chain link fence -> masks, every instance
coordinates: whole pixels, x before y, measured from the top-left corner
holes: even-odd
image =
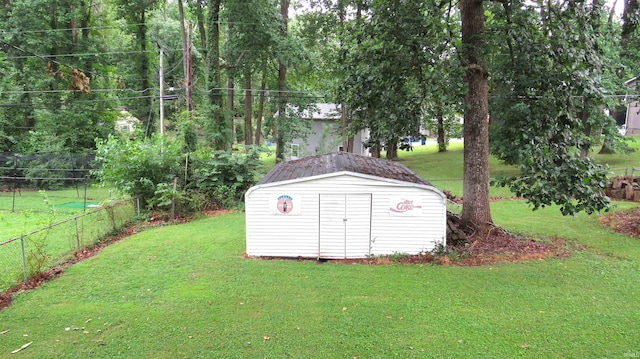
[[[5,240],[0,239],[0,292],[27,281],[28,279],[73,257],[75,253],[93,246],[110,234],[114,233],[128,224],[139,214],[139,207],[136,199],[129,199],[108,204],[86,213],[72,217],[22,235]]]

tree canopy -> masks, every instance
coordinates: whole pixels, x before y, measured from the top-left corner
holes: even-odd
[[[230,149],[234,143],[257,144],[273,139],[281,157],[288,140],[304,133],[305,123],[295,116],[286,116],[288,107],[303,108],[317,102],[334,102],[343,105],[342,135],[347,151],[350,137],[362,128],[370,131],[369,145],[374,156],[385,150],[389,158],[395,158],[403,136],[417,135],[424,127],[437,131],[441,150],[446,150],[446,138],[464,116],[465,158],[465,219],[474,227],[491,222],[488,206],[488,151],[507,163],[520,166],[521,175],[496,180],[532,202],[534,208],[559,203],[564,214],[606,209],[608,204],[601,192],[607,171],[589,159],[594,144],[604,142],[614,151],[621,143],[614,119],[606,114],[623,105],[625,96],[636,95],[621,85],[636,75],[640,60],[638,26],[640,11],[637,0],[626,0],[625,13],[614,15],[603,0],[471,1],[302,0],[291,3],[287,0],[186,0],[178,6],[174,2],[111,0],[12,0],[0,9],[0,152],[53,152],[84,153],[96,150],[96,138],[103,140],[115,132],[115,122],[124,107],[141,121],[146,138],[159,131],[161,119],[170,136],[189,138],[187,148]]]

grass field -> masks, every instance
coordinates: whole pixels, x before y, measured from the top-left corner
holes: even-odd
[[[13,192],[0,192],[0,242],[39,228],[49,223],[52,218],[54,222],[85,212],[84,188],[71,188],[66,190],[49,191],[23,190],[14,194]],[[87,199],[86,203],[88,211],[95,205],[97,205],[114,197],[108,189],[89,187],[86,193]]]
[[[496,223],[512,231],[565,238],[573,252],[571,257],[476,267],[452,267],[428,265],[350,265],[309,261],[244,259],[244,217],[242,212],[200,219],[186,224],[148,229],[106,248],[99,255],[68,268],[61,277],[34,291],[18,295],[11,307],[0,312],[0,358],[266,358],[619,358],[640,357],[640,289],[640,241],[602,227],[595,216],[564,217],[553,207],[532,212],[523,200],[492,201],[491,210]],[[452,150],[444,162],[426,147],[401,156],[404,163],[432,182],[441,184],[461,167],[461,152]],[[33,343],[17,355],[9,354],[29,342]],[[626,157],[625,164],[638,160],[638,153]],[[619,202],[619,209],[636,205]]]

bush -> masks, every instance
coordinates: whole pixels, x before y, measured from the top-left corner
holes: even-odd
[[[114,188],[124,194],[132,196],[139,196],[142,204],[146,207],[150,203],[156,205],[162,201],[154,200],[159,184],[168,184],[173,182],[173,178],[181,172],[181,146],[175,141],[169,138],[157,136],[140,139],[129,139],[121,137],[110,136],[105,140],[97,140],[97,147],[96,160],[102,164],[102,168],[94,173],[102,185]]]
[[[224,151],[205,149],[190,154],[192,173],[189,178],[188,191],[206,195],[207,201],[205,205],[206,209],[214,209],[235,207],[243,198],[244,192],[255,184],[256,172],[262,164],[259,159],[262,148],[255,146],[248,146],[244,152]]]
[[[129,196],[139,196],[145,207],[151,210],[175,210],[176,214],[184,215],[197,211],[237,207],[242,200],[245,191],[255,183],[256,172],[261,164],[260,159],[260,147],[249,146],[242,151],[218,151],[207,148],[183,154],[184,146],[176,140],[156,136],[151,138],[137,139],[120,138],[111,136],[106,140],[98,140],[96,160],[102,164],[102,169],[95,173],[103,186],[110,186]]]

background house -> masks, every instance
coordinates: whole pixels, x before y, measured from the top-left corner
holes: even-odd
[[[624,126],[625,131],[623,132],[627,135],[633,135],[640,136],[640,101],[635,101],[629,102],[626,108],[626,116]],[[632,92],[637,93],[639,77],[635,77],[625,82],[626,87],[630,90],[635,90]]]
[[[446,245],[446,198],[444,194],[403,165],[397,162],[344,152],[339,152],[278,163],[256,186],[249,189],[245,195],[246,237],[246,253],[250,256],[324,258],[332,259],[349,258],[366,258],[372,255],[388,255],[396,253],[416,254],[433,250],[439,244]]]
[[[115,131],[119,133],[133,133],[136,127],[140,125],[141,121],[135,117],[123,107],[121,107],[119,112],[119,116],[115,122]]]
[[[307,120],[311,120],[311,133],[305,138],[295,138],[287,145],[286,160],[293,160],[307,156],[338,152],[343,150],[343,140],[341,132],[341,110],[339,105],[328,103],[317,103],[309,110],[302,111],[300,117]],[[364,155],[369,155],[369,150],[363,145],[368,137],[368,130],[360,130],[354,137],[353,153]]]

